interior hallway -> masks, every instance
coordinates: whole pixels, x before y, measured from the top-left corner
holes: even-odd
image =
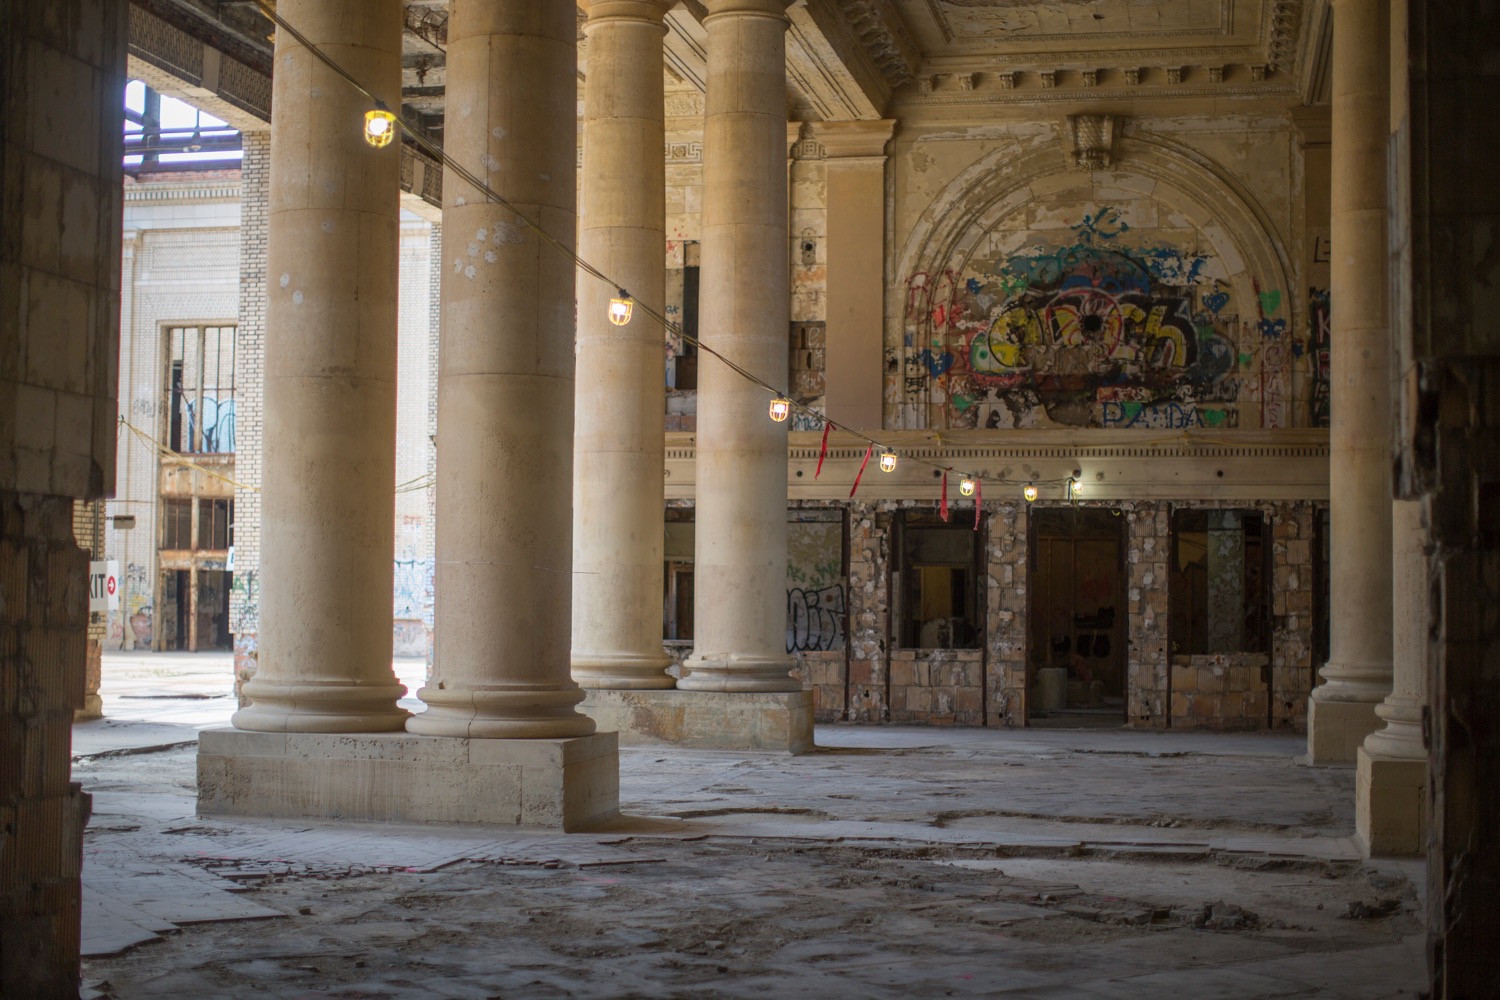
[[[1420,863],[1364,863],[1353,840],[1353,769],[1301,767],[1305,744],[1297,735],[820,726],[812,755],[621,748],[621,821],[586,833],[198,820],[191,744],[140,753],[149,723],[115,721],[109,738],[94,723],[81,727],[74,772],[95,801],[85,845],[85,996],[118,998],[285,997],[1071,997],[1415,997],[1423,981]],[[106,663],[106,692],[134,688],[139,706],[197,704],[207,726],[213,701],[117,677],[150,672],[150,664]],[[122,756],[100,749],[109,739],[138,751]]]

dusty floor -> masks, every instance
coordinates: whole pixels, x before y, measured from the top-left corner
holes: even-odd
[[[149,751],[145,725],[116,719],[83,727],[75,775],[96,797],[86,856],[85,981],[95,996],[118,998],[725,997],[1348,998],[1416,997],[1424,976],[1414,865],[1364,864],[1351,844],[1353,771],[1300,767],[1298,738],[1091,731],[1001,731],[820,727],[820,752],[801,757],[759,753],[623,749],[621,762],[623,819],[610,829],[581,834],[206,821],[194,818],[192,745]],[[207,698],[169,723],[189,734],[208,717]],[[111,742],[145,751],[120,755],[99,747]]]

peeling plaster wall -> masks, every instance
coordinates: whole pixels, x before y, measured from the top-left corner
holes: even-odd
[[[893,158],[896,271],[887,285],[884,424],[896,428],[1075,426],[1276,428],[1308,424],[1310,383],[1305,304],[1293,265],[1304,234],[1294,225],[1297,144],[1288,118],[1265,117],[1225,126],[1196,118],[1130,120],[1111,169],[1073,170],[1059,125],[1031,122],[958,129],[913,128],[899,133]]]

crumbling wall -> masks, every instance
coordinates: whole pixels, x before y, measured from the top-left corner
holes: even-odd
[[[1006,502],[991,507],[986,530],[986,582],[987,616],[985,632],[987,646],[986,681],[989,703],[986,713],[986,724],[994,726],[1020,726],[1025,724],[1029,683],[1027,674],[1029,505]]]

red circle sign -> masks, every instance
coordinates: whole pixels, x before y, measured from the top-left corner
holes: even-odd
[[[116,578],[112,576],[108,576],[106,583],[106,587],[108,595],[114,595],[117,588]]]

